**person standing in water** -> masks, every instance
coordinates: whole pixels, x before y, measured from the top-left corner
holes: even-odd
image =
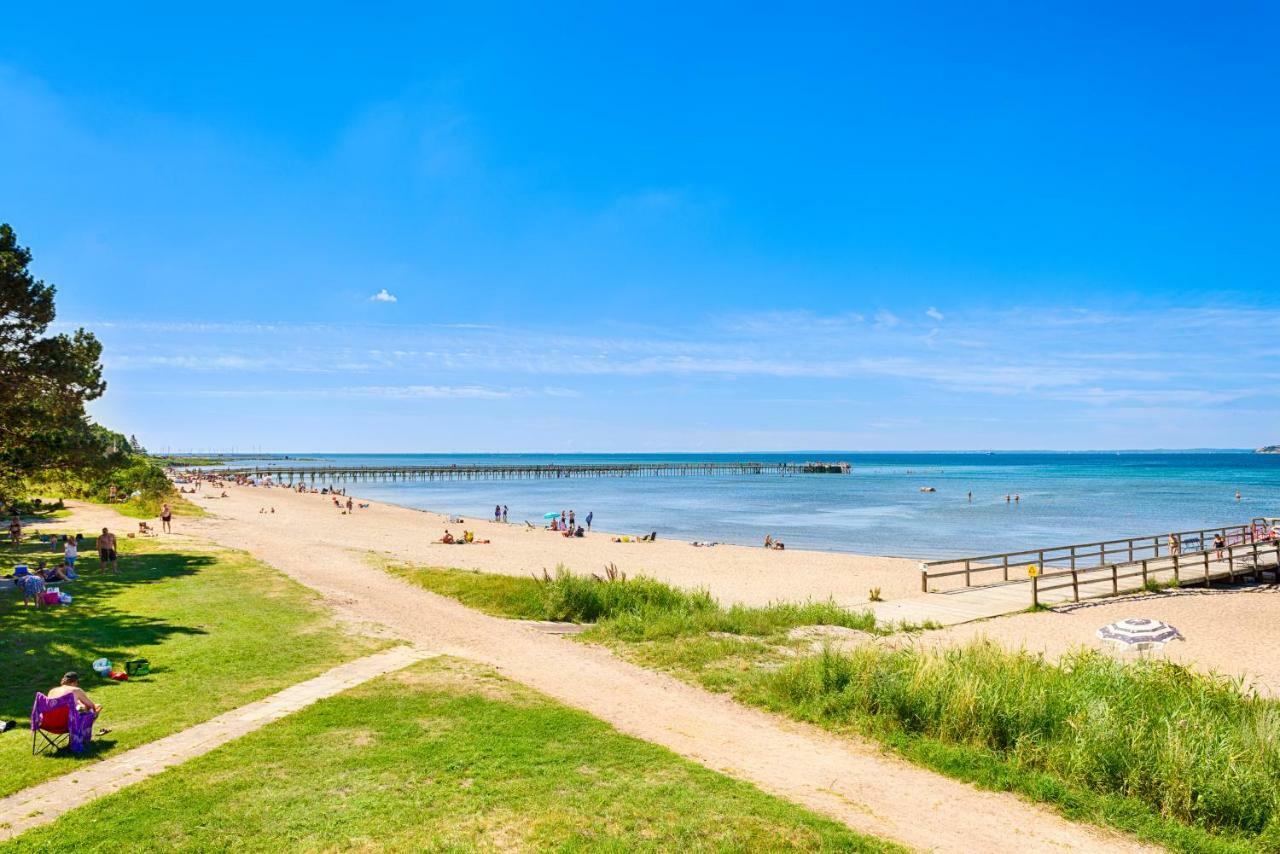
[[[593,518],[593,511],[589,511],[585,519],[587,532],[588,530],[590,532]]]

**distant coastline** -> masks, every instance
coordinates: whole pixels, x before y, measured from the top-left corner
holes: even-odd
[[[1270,446],[1265,446],[1257,449],[1254,453],[1265,454],[1280,454],[1280,445],[1272,445]]]

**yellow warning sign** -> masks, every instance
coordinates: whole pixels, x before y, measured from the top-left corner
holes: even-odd
[[[1031,564],[1027,566],[1027,572],[1028,576],[1033,578],[1038,576],[1040,572],[1039,566],[1035,564]]]

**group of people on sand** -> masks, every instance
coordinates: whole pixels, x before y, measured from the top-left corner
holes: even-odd
[[[590,510],[584,519],[585,527],[577,523],[575,510],[562,510],[559,518],[551,518],[548,528],[552,531],[560,532],[567,536],[581,536],[590,531],[594,515]]]
[[[491,544],[490,539],[477,539],[474,532],[469,530],[464,530],[460,537],[456,537],[446,528],[441,539],[435,541],[440,544]]]
[[[764,548],[775,550],[785,550],[785,544],[779,540],[775,540],[772,534],[766,534],[764,541]]]

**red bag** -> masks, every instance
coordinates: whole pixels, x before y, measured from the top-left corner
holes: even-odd
[[[118,681],[128,681],[129,677],[125,671],[113,670],[109,674],[109,678]]]
[[[58,592],[52,591],[45,591],[42,595],[44,604],[49,605],[56,605],[60,604],[60,597]]]

